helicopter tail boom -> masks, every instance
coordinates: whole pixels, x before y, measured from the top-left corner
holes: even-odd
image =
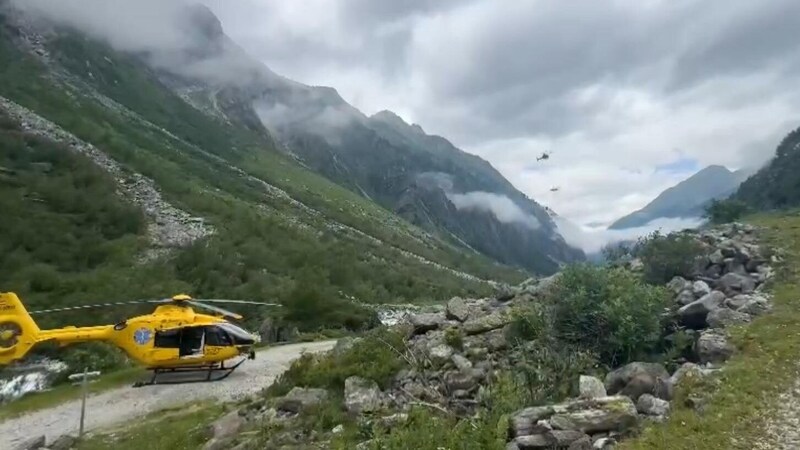
[[[5,365],[22,358],[39,340],[40,330],[16,294],[0,292],[0,365]]]

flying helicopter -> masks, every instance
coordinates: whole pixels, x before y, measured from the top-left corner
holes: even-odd
[[[191,381],[217,381],[227,377],[246,360],[255,358],[254,346],[260,341],[259,336],[249,332],[228,320],[241,320],[242,316],[208,303],[253,304],[267,306],[281,305],[240,300],[204,299],[200,301],[184,294],[158,300],[144,300],[71,307],[28,312],[16,293],[0,293],[0,368],[21,359],[38,343],[53,342],[61,346],[91,341],[103,341],[117,346],[132,359],[153,373],[149,382],[139,382],[135,386],[175,383],[158,381],[159,374],[179,372],[204,375]],[[41,330],[30,315],[99,307],[149,303],[158,305],[152,313],[129,318],[115,324],[84,327],[67,326],[62,328]],[[193,308],[204,309],[216,315],[196,313]]]
[[[551,153],[545,152],[543,152],[542,155],[536,158],[536,161],[549,160]]]
[[[561,188],[557,186],[553,186],[555,187],[550,188],[550,192],[558,192],[560,189]]]

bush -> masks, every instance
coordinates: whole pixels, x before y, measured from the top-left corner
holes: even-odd
[[[664,235],[657,232],[639,240],[634,251],[635,255],[640,258],[644,266],[643,271],[644,278],[647,282],[655,284],[667,284],[674,276],[690,277],[697,263],[698,259],[702,257],[704,250],[703,245],[693,237],[685,234],[675,233]]]
[[[592,353],[557,342],[544,342],[539,340],[522,343],[514,349],[514,359],[516,363],[513,368],[515,380],[522,389],[525,400],[525,405],[539,405],[561,400],[577,394],[577,381],[580,375],[587,373],[596,365],[597,359]]]
[[[295,287],[283,302],[284,310],[283,320],[292,326],[296,326],[300,331],[307,332],[318,331],[324,329],[345,329],[351,331],[365,331],[381,324],[376,311],[354,303],[348,300],[339,298],[335,293],[324,291],[310,282],[298,282]]]
[[[464,342],[464,337],[460,329],[453,327],[446,329],[444,335],[444,340],[446,344],[455,349],[460,351],[463,350]]]
[[[706,207],[704,216],[713,224],[720,224],[734,222],[749,212],[749,206],[743,202],[736,200],[717,200],[715,199]]]
[[[68,374],[83,372],[85,368],[89,371],[99,371],[104,373],[120,369],[130,365],[129,361],[122,351],[111,345],[98,342],[91,342],[69,347],[58,354],[58,358],[67,366],[66,370],[62,373],[58,382],[66,381]]]
[[[510,339],[518,344],[531,340],[552,349],[562,346],[597,356],[600,362],[609,366],[615,366],[641,357],[652,351],[659,342],[664,323],[663,314],[668,304],[668,297],[664,288],[646,284],[631,272],[621,269],[582,265],[567,267],[553,286],[548,295],[540,305],[536,305],[519,314],[510,327]],[[565,355],[553,355],[557,359]]]
[[[287,371],[282,374],[274,384],[267,389],[267,395],[272,397],[284,395],[294,386],[324,388],[338,392],[343,390],[345,380],[352,376],[358,376],[375,381],[384,389],[389,386],[394,375],[407,364],[401,356],[405,349],[404,339],[399,334],[383,329],[377,329],[369,333],[363,338],[359,340],[349,349],[338,355],[328,354],[318,356],[307,354],[295,361]]]

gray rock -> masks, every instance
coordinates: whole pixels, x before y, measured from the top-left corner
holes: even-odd
[[[483,371],[479,369],[473,368],[473,369],[453,371],[449,371],[444,374],[444,381],[446,386],[450,392],[461,390],[469,391],[476,387],[485,375]]]
[[[705,277],[712,279],[716,279],[720,278],[723,272],[723,267],[719,265],[715,264],[707,267],[703,273]]]
[[[592,441],[589,436],[585,436],[571,443],[567,449],[568,450],[592,450]]]
[[[520,449],[516,442],[512,440],[506,444],[505,450],[520,450]]]
[[[739,294],[731,298],[726,299],[724,303],[725,306],[731,309],[736,310],[740,309],[746,302],[752,298],[752,295]]]
[[[501,350],[508,348],[508,340],[507,342],[505,327],[504,328],[492,330],[483,334],[484,341],[486,346],[488,350],[493,352]]]
[[[560,448],[568,447],[573,443],[584,438],[588,440],[589,436],[582,432],[573,430],[553,430],[546,433],[546,435],[550,441],[551,447]]]
[[[613,448],[616,443],[616,439],[608,437],[604,437],[599,439],[594,442],[592,448],[599,450],[607,450]]]
[[[623,396],[613,396],[567,404],[553,408],[557,410],[564,410],[550,417],[550,423],[554,430],[576,430],[586,433],[609,431],[625,431],[637,425],[637,413],[636,408],[630,398]]]
[[[719,278],[717,287],[728,295],[731,296],[740,293],[746,294],[751,293],[755,290],[755,281],[749,276],[736,273],[728,273]]]
[[[689,288],[693,285],[688,281],[682,277],[676,275],[666,286],[676,294]]]
[[[464,330],[466,334],[471,335],[478,334],[501,328],[511,322],[511,315],[503,311],[497,311],[482,317],[479,317],[469,320],[464,323]]]
[[[46,437],[43,435],[40,436],[32,437],[16,445],[13,449],[16,450],[37,450],[45,447],[46,441]]]
[[[277,409],[283,411],[298,413],[308,408],[316,406],[328,399],[328,393],[325,389],[313,388],[308,388],[294,387],[287,395],[277,400]]]
[[[446,363],[449,362],[454,352],[453,348],[445,344],[441,344],[433,347],[428,350],[428,354],[431,360],[431,363],[436,367],[440,367]]]
[[[345,337],[339,339],[336,344],[332,350],[332,354],[337,357],[342,355],[351,349],[359,339],[351,337]]]
[[[496,300],[500,302],[506,302],[512,299],[519,293],[517,289],[511,287],[506,285],[501,285],[497,290],[495,297]]]
[[[747,299],[747,301],[737,311],[748,314],[752,316],[758,316],[766,313],[771,310],[771,306],[768,299],[762,296],[754,295]]]
[[[709,262],[714,265],[720,265],[724,263],[725,258],[721,250],[718,249],[709,255]]]
[[[728,258],[725,260],[724,273],[733,273],[746,276],[748,273],[744,264],[735,258]]]
[[[471,369],[473,367],[471,362],[465,357],[459,354],[454,354],[451,359],[453,363],[459,370],[464,371]]]
[[[683,325],[693,329],[705,328],[707,325],[706,319],[709,312],[720,307],[725,299],[725,294],[719,291],[712,291],[712,292],[689,304],[682,307],[678,310],[678,315]]]
[[[709,363],[716,364],[724,362],[732,356],[735,350],[734,346],[728,342],[724,333],[718,330],[707,330],[702,332],[695,345],[695,349],[698,359],[701,363]]]
[[[422,313],[409,315],[408,320],[413,327],[415,335],[438,329],[446,320],[445,314],[440,312],[441,313]]]
[[[645,394],[638,398],[636,405],[637,411],[643,414],[654,416],[664,416],[668,414],[670,409],[670,405],[668,401],[657,398],[649,394]]]
[[[539,422],[550,418],[555,412],[552,406],[538,406],[523,409],[515,413],[511,418],[510,424],[512,436],[521,436],[544,433],[550,429]]]
[[[663,365],[656,363],[632,362],[613,371],[607,374],[605,381],[605,386],[608,393],[612,395],[619,393],[635,378],[640,375],[647,375],[652,384],[651,389],[655,389],[657,379],[669,379],[669,374],[666,370]]]
[[[707,317],[706,320],[710,328],[722,328],[734,325],[747,323],[751,321],[750,315],[743,312],[735,311],[728,308],[719,308],[710,312]]]
[[[267,317],[269,318],[264,319],[259,327],[258,332],[262,342],[267,343],[275,343],[278,339],[278,329],[275,324],[273,318]]]
[[[345,408],[352,414],[370,413],[378,410],[382,407],[381,392],[378,386],[374,381],[355,376],[351,376],[345,380],[344,395],[344,400]]]
[[[581,375],[579,378],[579,389],[580,397],[589,399],[593,398],[606,397],[607,395],[605,387],[602,381],[594,377]]]
[[[672,375],[670,379],[673,385],[676,385],[682,381],[685,377],[690,376],[688,377],[700,376],[700,371],[699,367],[695,363],[687,362],[677,369]]]
[[[216,420],[208,426],[208,435],[214,440],[220,441],[235,436],[245,424],[245,419],[241,416],[237,410],[228,413]]]
[[[77,443],[77,437],[70,435],[66,434],[60,436],[53,441],[48,447],[51,450],[69,450],[73,448]]]
[[[696,297],[691,289],[687,289],[680,292],[676,299],[676,303],[683,305],[687,305],[695,301]]]
[[[708,284],[703,281],[695,281],[692,285],[692,291],[696,298],[700,298],[710,293],[711,289]]]
[[[552,443],[548,436],[541,434],[535,434],[533,435],[528,435],[516,437],[513,441],[517,448],[521,450],[540,450],[552,448]]]
[[[476,310],[467,300],[459,297],[454,297],[447,303],[446,312],[446,318],[463,322],[467,320],[475,314]]]

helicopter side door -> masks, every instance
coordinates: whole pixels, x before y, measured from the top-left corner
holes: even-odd
[[[214,325],[204,326],[205,332],[205,346],[204,350],[206,355],[213,357],[222,356],[223,354],[227,355],[233,347],[233,342],[229,334],[225,330],[218,326]]]

